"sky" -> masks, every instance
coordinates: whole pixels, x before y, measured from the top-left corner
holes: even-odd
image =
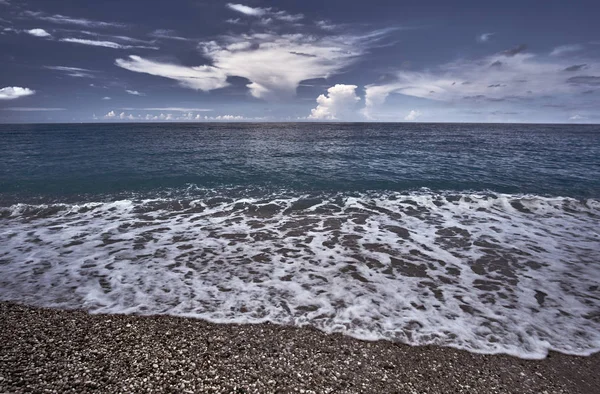
[[[600,1],[508,0],[503,1],[297,0],[231,2],[200,0],[0,0],[0,123],[41,122],[235,122],[240,121],[463,122],[600,123]]]

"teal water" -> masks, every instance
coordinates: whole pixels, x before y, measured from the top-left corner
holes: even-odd
[[[0,125],[0,299],[60,308],[83,308],[92,312],[184,315],[219,322],[305,324],[366,339],[385,339],[417,345],[436,344],[482,353],[506,353],[526,358],[542,358],[551,350],[584,356],[600,350],[600,125],[327,124],[172,124]]]

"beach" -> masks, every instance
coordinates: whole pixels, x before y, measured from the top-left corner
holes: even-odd
[[[592,394],[600,387],[600,353],[585,358],[552,352],[543,360],[527,360],[504,355],[482,355],[445,347],[427,346],[412,346],[386,341],[363,341],[339,334],[329,335],[310,327],[297,327],[269,324],[214,324],[202,320],[180,317],[89,314],[83,311],[36,308],[1,301],[0,309],[0,393],[49,392],[104,392],[108,393],[141,392],[287,393],[292,392],[317,393],[572,393]]]

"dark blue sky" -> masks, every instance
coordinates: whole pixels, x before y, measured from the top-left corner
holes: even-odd
[[[242,3],[194,0],[114,0],[94,1],[72,0],[0,0],[0,122],[187,121],[294,121],[326,120],[357,121],[600,122],[600,2],[596,1],[352,1],[246,1]]]

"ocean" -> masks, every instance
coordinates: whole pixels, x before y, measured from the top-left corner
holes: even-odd
[[[340,332],[367,340],[384,339],[415,345],[436,344],[481,353],[505,353],[525,358],[543,358],[549,350],[584,356],[600,350],[600,125],[434,124],[360,124],[260,124],[92,124],[0,125],[0,299],[40,306],[85,309],[93,313],[166,314],[201,318],[215,322],[311,325],[327,332]]]

